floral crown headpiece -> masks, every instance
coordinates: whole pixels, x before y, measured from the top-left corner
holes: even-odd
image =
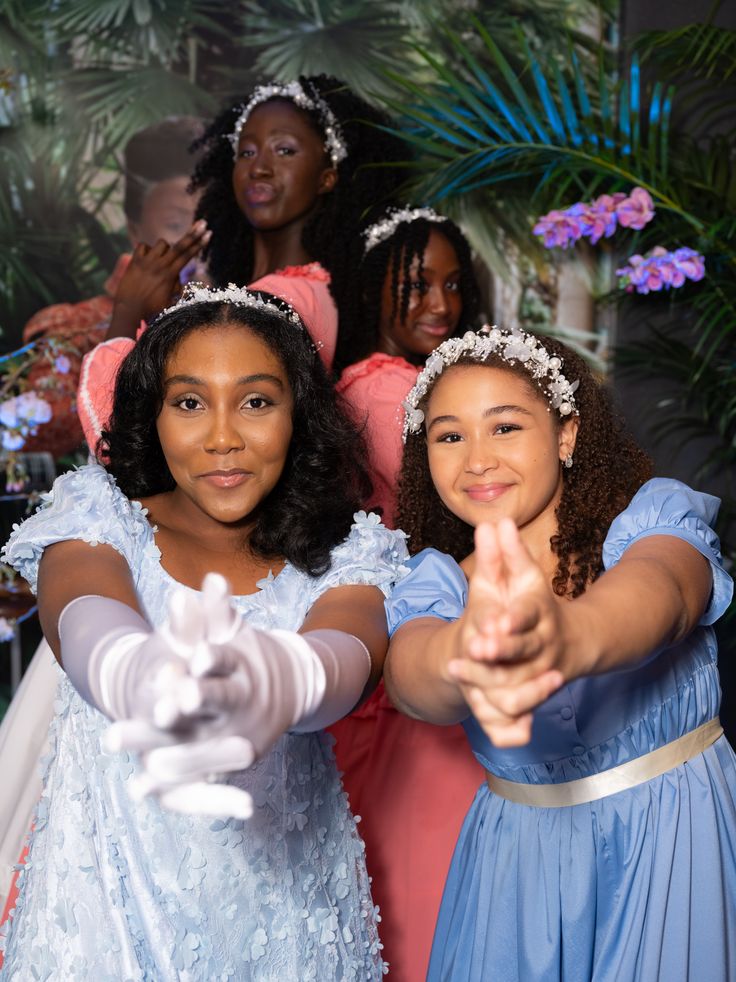
[[[180,297],[177,302],[161,311],[157,319],[184,307],[207,302],[222,302],[244,307],[267,311],[274,313],[306,333],[304,325],[299,315],[288,302],[278,297],[267,299],[257,293],[231,283],[225,288],[212,287],[196,282],[186,284]]]
[[[380,220],[371,225],[361,233],[364,240],[364,255],[381,243],[390,238],[401,224],[408,224],[419,219],[423,219],[430,222],[442,223],[449,219],[439,214],[429,207],[419,207],[415,208],[406,207],[393,209]]]
[[[233,130],[227,137],[231,144],[235,159],[237,155],[240,134],[250,115],[257,106],[273,98],[284,98],[294,103],[298,108],[314,111],[318,114],[325,135],[325,149],[330,157],[333,168],[348,156],[347,145],[336,117],[328,104],[312,86],[312,95],[307,94],[299,81],[293,81],[288,83],[273,83],[257,86],[248,102],[241,105]]]
[[[402,439],[406,442],[408,434],[418,432],[424,420],[424,412],[418,407],[437,378],[445,368],[466,357],[482,363],[492,354],[510,363],[520,363],[529,373],[548,400],[550,409],[556,409],[562,418],[579,413],[573,397],[580,381],[570,382],[562,372],[563,363],[561,358],[550,355],[537,338],[522,331],[511,331],[487,325],[478,332],[468,331],[461,337],[447,339],[429,356],[412,389],[403,403],[405,414]]]

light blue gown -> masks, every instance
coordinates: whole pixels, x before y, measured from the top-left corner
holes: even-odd
[[[590,803],[560,808],[525,807],[492,794],[484,783],[479,790],[464,823],[447,880],[433,946],[428,982],[734,982],[736,978],[736,756],[723,736],[700,756],[642,785]],[[718,713],[720,696],[713,622],[725,611],[732,594],[732,581],[722,568],[717,538],[711,529],[719,501],[670,480],[653,480],[644,486],[610,528],[603,550],[605,568],[614,566],[631,543],[651,534],[675,535],[691,544],[709,560],[713,574],[713,595],[698,627],[679,645],[655,652],[633,667],[576,680],[563,688],[536,710],[531,744],[515,749],[496,749],[471,716],[464,724],[473,752],[484,768],[505,779],[532,784],[563,782],[593,774],[654,750],[713,718]],[[429,615],[452,621],[462,614],[468,585],[456,562],[431,549],[411,559],[412,572],[400,582],[386,604],[391,632],[411,619]],[[627,611],[621,610],[621,632],[626,632]]]
[[[7,941],[2,979],[101,982],[253,980],[273,982],[379,979],[384,974],[376,922],[364,860],[364,850],[335,766],[330,737],[322,733],[285,735],[263,759],[231,780],[254,796],[255,812],[249,821],[188,817],[163,810],[150,800],[135,804],[128,792],[137,761],[126,754],[106,754],[99,743],[109,721],[81,699],[59,668],[60,681],[43,791],[17,906]],[[143,609],[154,625],[165,619],[168,596],[176,585],[162,567],[152,531],[140,505],[128,501],[101,467],[92,465],[57,479],[48,505],[13,532],[5,557],[35,587],[39,560],[46,545],[70,538],[113,545],[129,563]],[[257,594],[236,598],[238,609],[257,627],[297,630],[316,599],[331,587],[354,583],[378,585],[387,595],[406,555],[403,536],[379,526],[377,517],[360,513],[347,539],[333,551],[331,569],[314,579],[287,565],[279,575],[262,581]]]

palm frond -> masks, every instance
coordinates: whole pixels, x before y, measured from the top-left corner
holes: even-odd
[[[676,75],[686,72],[692,77],[716,80],[720,84],[736,75],[736,30],[707,23],[690,23],[674,30],[657,30],[644,32],[636,38],[634,45],[642,60],[657,66],[663,75]]]

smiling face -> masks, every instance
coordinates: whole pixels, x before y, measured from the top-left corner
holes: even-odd
[[[320,196],[331,191],[337,181],[337,174],[325,151],[323,138],[316,130],[305,113],[285,99],[275,99],[256,106],[241,130],[232,180],[236,203],[253,228],[263,231],[277,230],[298,221],[305,222],[313,211]]]
[[[510,371],[484,365],[459,365],[444,370],[431,392],[425,415],[429,468],[436,490],[447,508],[467,524],[473,526],[507,516],[515,521],[528,547],[548,548],[550,538],[556,530],[555,510],[562,495],[561,461],[573,451],[578,423],[575,417],[558,425],[557,415],[530,382]]]
[[[227,324],[189,332],[172,352],[165,365],[163,405],[157,420],[157,431],[166,462],[177,486],[172,494],[182,514],[195,523],[248,523],[249,516],[275,487],[283,471],[291,440],[293,399],[285,368],[275,353],[251,331],[240,325]]]
[[[432,229],[422,259],[415,257],[409,269],[409,302],[405,320],[401,320],[400,301],[402,286],[400,282],[398,303],[392,296],[393,266],[387,270],[382,290],[378,350],[402,357],[416,363],[420,362],[457,329],[462,313],[462,300],[460,292],[460,262],[452,243],[440,232]],[[401,256],[394,258],[394,262],[401,262]]]

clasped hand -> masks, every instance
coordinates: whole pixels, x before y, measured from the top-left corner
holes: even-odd
[[[458,685],[469,707],[485,732],[497,747],[522,746],[530,741],[534,709],[564,683],[568,645],[566,601],[556,598],[541,569],[527,551],[512,520],[503,519],[495,525],[483,524],[475,530],[475,567],[470,578],[468,600],[461,622],[457,655],[448,663],[448,672]]]
[[[153,676],[145,681],[146,698],[141,701],[142,716],[113,723],[106,735],[107,750],[139,752],[142,767],[133,789],[138,796],[153,794],[168,808],[193,814],[228,815],[247,819],[252,813],[252,800],[246,791],[217,780],[217,776],[249,767],[291,724],[287,708],[281,708],[272,691],[273,681],[264,662],[268,633],[253,631],[231,606],[227,582],[218,574],[208,574],[198,595],[178,591],[172,595],[167,623],[152,634],[147,644],[155,647],[159,655]],[[161,647],[168,648],[168,660],[161,661]]]

